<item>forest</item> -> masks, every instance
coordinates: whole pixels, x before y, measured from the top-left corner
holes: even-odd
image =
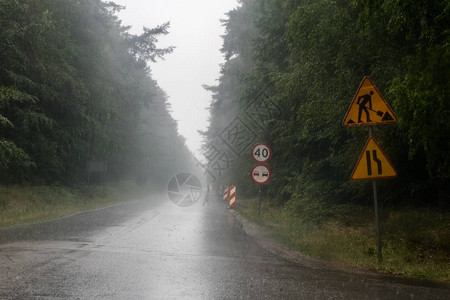
[[[89,178],[88,171],[106,170],[107,181],[129,179],[142,184],[176,168],[176,164],[191,155],[177,131],[177,125],[170,115],[166,94],[151,77],[151,65],[173,51],[175,47],[157,48],[158,37],[168,34],[169,22],[154,28],[145,28],[141,35],[131,35],[128,27],[122,25],[116,14],[122,7],[110,2],[95,0],[66,1],[62,0],[0,0],[0,184],[63,185],[85,184]]]
[[[373,201],[371,180],[354,181],[349,178],[368,137],[368,126],[344,127],[342,121],[362,79],[368,75],[399,119],[396,123],[373,126],[373,136],[397,170],[397,178],[376,180],[382,205],[394,207],[425,206],[448,209],[450,168],[450,124],[449,119],[450,69],[450,1],[446,0],[369,0],[241,0],[239,7],[229,12],[222,22],[225,29],[222,52],[226,60],[222,66],[220,78],[216,86],[205,86],[213,95],[211,106],[211,125],[205,133],[205,151],[210,173],[217,185],[236,184],[241,194],[256,196],[258,187],[250,178],[250,170],[255,163],[251,157],[251,146],[258,141],[270,145],[273,153],[268,165],[272,174],[269,182],[263,187],[272,206],[282,206],[294,212],[309,209],[316,212],[336,204],[369,204]]]
[[[253,143],[264,142],[272,147],[273,155],[269,163],[272,174],[270,182],[264,187],[274,205],[288,205],[295,211],[312,202],[316,205],[340,203],[370,203],[371,182],[351,181],[350,175],[367,139],[367,126],[349,128],[342,126],[342,120],[363,77],[369,75],[398,118],[397,123],[373,126],[374,136],[398,172],[397,178],[377,180],[383,203],[389,205],[426,205],[448,209],[450,165],[448,137],[450,133],[448,98],[450,86],[449,12],[450,1],[341,0],[241,0],[238,7],[228,13],[222,22],[225,29],[222,52],[225,59],[217,86],[205,86],[212,94],[210,126],[205,133],[205,172],[216,185],[233,183],[239,185],[241,193],[251,195],[258,189],[248,176],[253,163],[249,152]],[[145,29],[141,35],[131,35],[115,14],[122,8],[114,3],[95,0],[64,1],[60,0],[24,1],[0,0],[0,184],[72,184],[86,182],[88,165],[93,162],[106,162],[108,180],[127,178],[142,182],[175,168],[178,163],[191,155],[177,132],[176,122],[171,118],[166,96],[151,76],[151,64],[174,51],[173,47],[157,48],[158,37],[168,33],[170,23]]]

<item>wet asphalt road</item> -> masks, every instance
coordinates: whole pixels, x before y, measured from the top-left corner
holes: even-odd
[[[138,201],[132,201],[122,204],[49,222],[0,230],[0,299],[450,299],[450,290],[442,287],[433,287],[367,272],[353,271],[330,264],[311,260],[304,263],[291,263],[266,251],[243,231],[240,224],[222,201],[212,199],[203,207],[201,201],[191,208],[178,208],[169,201],[166,195],[157,195]]]

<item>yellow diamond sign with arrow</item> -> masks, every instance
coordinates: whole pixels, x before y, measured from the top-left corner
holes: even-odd
[[[356,180],[378,178],[388,178],[397,176],[397,172],[391,163],[378,145],[371,136],[368,140],[352,174],[351,179]]]
[[[365,76],[363,79],[344,118],[343,122],[343,126],[377,125],[375,124],[393,123],[397,121],[397,118],[385,100],[375,86],[369,77]]]

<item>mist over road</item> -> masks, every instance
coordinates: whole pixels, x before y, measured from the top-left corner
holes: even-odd
[[[0,299],[178,299],[182,298],[207,299],[275,299],[449,299],[450,293],[449,289],[416,285],[411,282],[361,271],[352,272],[329,264],[312,260],[306,264],[295,264],[284,260],[266,251],[242,230],[240,224],[222,201],[212,198],[202,207],[203,200],[188,208],[176,207],[163,193],[105,208],[35,225],[30,225],[0,230]]]

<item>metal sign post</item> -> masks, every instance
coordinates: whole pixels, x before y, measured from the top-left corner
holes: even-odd
[[[262,195],[261,188],[261,184],[259,187],[259,195],[258,210],[258,216],[260,216],[261,211]]]
[[[377,245],[377,251],[378,261],[382,263],[382,257],[381,238],[379,224],[378,205],[377,193],[376,182],[374,179],[372,182],[373,187],[374,201],[375,221],[376,225]],[[372,138],[373,133],[372,128],[370,125],[369,130],[369,138]]]
[[[376,185],[376,181],[375,180],[371,183],[373,183],[374,203],[375,217],[376,229],[377,241],[378,261],[381,262],[382,262],[382,255],[381,240],[379,224],[378,208],[377,191]]]

